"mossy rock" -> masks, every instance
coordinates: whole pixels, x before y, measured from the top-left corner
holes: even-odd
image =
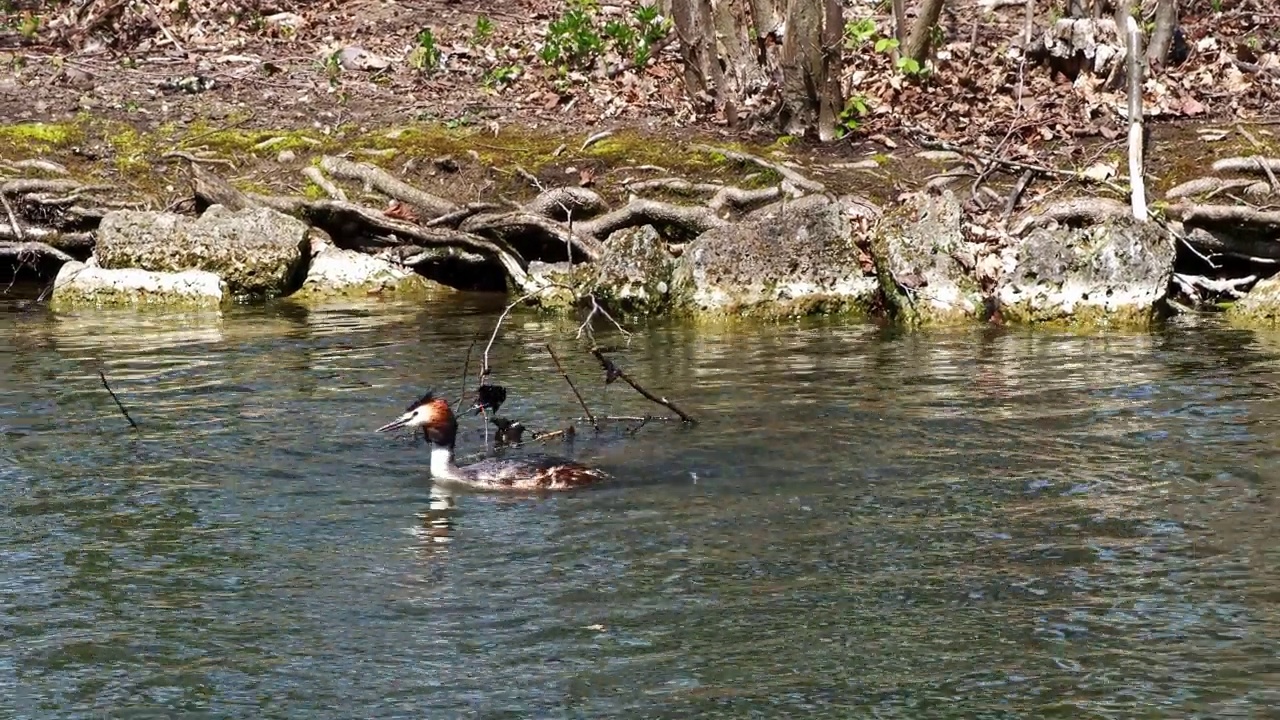
[[[1242,298],[1233,303],[1227,309],[1225,315],[1231,325],[1248,328],[1269,329],[1280,327],[1280,277],[1274,276],[1260,281]]]
[[[1058,227],[1037,229],[1006,251],[1006,266],[1013,268],[1002,280],[998,292],[1002,317],[1009,322],[1081,328],[1114,327],[1143,327],[1158,319],[1173,271],[1175,251],[1158,225],[1125,219],[1116,219],[1080,228]]]
[[[344,299],[379,298],[391,300],[421,299],[450,294],[452,290],[413,272],[395,266],[383,260],[354,251],[328,247],[312,258],[306,277],[298,291],[288,296],[290,300],[310,303]]]
[[[134,268],[158,272],[178,272],[189,269],[206,270],[220,276],[236,296],[273,297],[286,294],[300,283],[310,249],[310,229],[301,221],[272,209],[256,208],[234,211],[215,205],[194,219],[172,213],[122,210],[107,213],[99,227],[95,253],[103,268]]]
[[[50,299],[50,307],[55,310],[68,310],[86,308],[153,308],[169,310],[219,309],[231,300],[226,283],[212,273],[199,270],[188,270],[176,273],[156,272],[134,269],[107,269],[94,264],[71,261],[64,264],[56,277]]]
[[[967,241],[963,229],[963,211],[958,201],[949,190],[938,196],[923,195],[918,203],[901,205],[884,218],[876,229],[871,248],[878,268],[880,290],[903,323],[915,326],[946,326],[976,321],[985,311],[985,303],[979,284],[965,264],[956,259],[966,255],[976,257],[980,249]]]

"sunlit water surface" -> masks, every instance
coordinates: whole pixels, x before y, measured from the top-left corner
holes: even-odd
[[[990,329],[905,336],[854,323],[726,329],[640,328],[619,361],[642,384],[679,402],[703,421],[693,429],[653,421],[631,436],[615,431],[549,449],[598,462],[619,476],[611,487],[545,498],[506,498],[432,490],[421,440],[372,433],[429,386],[455,395],[468,347],[476,368],[498,308],[473,299],[455,305],[236,310],[225,317],[151,318],[105,313],[58,317],[5,305],[0,321],[0,716],[17,718],[690,717],[1263,717],[1280,703],[1277,462],[1280,337],[1202,325],[1144,334],[1087,337]],[[551,340],[595,411],[632,415],[658,410],[618,383],[605,390],[598,366],[571,342],[575,325],[516,315],[494,345],[489,362],[512,395],[502,412],[544,430],[582,414],[542,344]],[[101,369],[141,428],[133,432],[99,382]],[[468,417],[460,440],[464,453],[482,448],[481,423]]]

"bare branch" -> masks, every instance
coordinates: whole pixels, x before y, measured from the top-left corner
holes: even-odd
[[[585,413],[588,419],[597,433],[601,432],[600,426],[570,377],[564,369],[559,359],[550,344],[545,344],[546,349],[551,356],[559,372],[569,385],[573,393],[579,402]]]
[[[622,380],[647,399],[670,410],[680,417],[683,422],[690,424],[697,424],[695,420],[668,399],[654,395],[634,381],[609,358],[604,353],[604,349],[595,346],[590,351],[598,360],[605,372],[605,381],[608,385],[618,379]]]

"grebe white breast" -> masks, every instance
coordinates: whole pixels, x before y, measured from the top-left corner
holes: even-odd
[[[399,418],[377,429],[383,432],[405,427],[414,428],[421,427],[430,450],[430,472],[434,479],[487,490],[570,490],[594,484],[609,479],[609,475],[601,470],[563,458],[542,454],[525,455],[515,458],[490,458],[460,467],[455,463],[455,444],[458,424],[455,415],[446,400],[428,392],[420,399],[411,404]]]

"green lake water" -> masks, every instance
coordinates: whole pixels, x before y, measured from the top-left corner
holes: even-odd
[[[990,328],[906,335],[855,322],[733,327],[642,326],[616,360],[642,384],[677,401],[703,421],[693,429],[653,421],[631,436],[615,431],[545,448],[600,464],[618,476],[608,487],[538,499],[450,493],[432,487],[421,439],[372,433],[430,386],[456,396],[466,349],[492,326],[501,304],[472,299],[428,307],[373,305],[320,310],[241,308],[220,317],[161,318],[115,313],[58,316],[8,303],[0,308],[0,717],[9,718],[993,718],[1264,717],[1280,704],[1280,472],[1280,335],[1231,330],[1206,319],[1148,333],[1081,336]],[[595,410],[623,415],[657,410],[620,383],[604,389],[598,365],[572,343],[575,324],[516,314],[494,346],[490,362],[512,395],[502,412],[544,430],[582,414],[542,345],[551,340]],[[482,424],[468,416],[459,439],[464,454],[483,447]],[[141,428],[133,432],[98,381],[101,369]]]

